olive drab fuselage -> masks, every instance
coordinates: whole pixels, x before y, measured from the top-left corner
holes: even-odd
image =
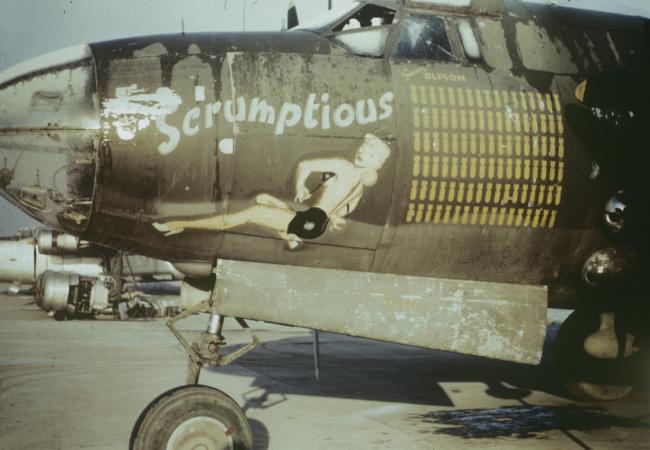
[[[213,261],[217,258],[445,278],[548,285],[550,305],[570,305],[581,268],[590,253],[609,245],[601,224],[602,207],[617,187],[598,173],[591,157],[566,121],[565,106],[576,102],[576,86],[597,72],[636,65],[639,22],[556,10],[508,3],[502,15],[478,15],[397,6],[395,23],[381,27],[387,35],[377,56],[364,56],[331,31],[298,30],[270,33],[208,33],[141,37],[91,45],[96,83],[95,108],[101,119],[93,151],[95,166],[92,207],[78,225],[84,238],[112,247],[173,261]],[[317,238],[300,238],[283,227],[299,213],[326,203],[329,198],[337,198]],[[420,21],[443,30],[443,51],[423,56],[404,48],[410,30]],[[387,146],[381,157],[360,150],[370,133]],[[466,36],[468,25],[481,54],[474,55]]]

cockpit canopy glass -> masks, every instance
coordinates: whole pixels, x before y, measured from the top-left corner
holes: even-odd
[[[308,30],[324,34],[345,47],[353,53],[360,56],[381,57],[384,53],[385,46],[391,30],[391,25],[396,21],[396,10],[377,5],[360,2],[351,2],[343,6],[330,10],[325,14],[315,19],[293,28],[291,30]]]
[[[395,18],[395,10],[377,5],[366,5],[349,17],[337,25],[332,31],[336,32],[369,27],[373,27],[392,24]]]
[[[408,15],[404,20],[402,28],[394,55],[395,58],[410,59],[426,59],[440,61],[449,61],[454,58],[452,52],[450,41],[448,37],[444,20],[439,17],[424,15]]]
[[[353,1],[339,6],[337,6],[323,14],[306,21],[290,29],[293,30],[307,30],[319,32],[327,31],[333,26],[337,24],[361,6],[361,2]]]

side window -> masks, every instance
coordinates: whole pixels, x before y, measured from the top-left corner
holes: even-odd
[[[346,20],[342,22],[332,29],[333,34],[333,39],[350,49],[353,53],[363,56],[381,57],[384,53],[385,45],[391,30],[391,25],[395,18],[395,11],[391,9],[373,5],[366,5]]]
[[[401,30],[394,56],[395,58],[414,59],[429,59],[439,61],[450,61],[455,59],[452,53],[450,41],[445,26],[445,22],[442,18],[434,16],[412,15],[408,15],[401,25]]]
[[[481,59],[480,47],[470,21],[466,19],[459,19],[457,22],[457,27],[463,49],[466,57],[471,61],[475,62]]]

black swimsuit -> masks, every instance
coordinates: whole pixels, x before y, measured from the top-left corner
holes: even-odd
[[[297,212],[295,217],[291,221],[288,226],[287,232],[295,235],[303,239],[314,239],[322,235],[326,229],[328,221],[328,216],[322,209],[315,207],[311,207],[304,211]]]

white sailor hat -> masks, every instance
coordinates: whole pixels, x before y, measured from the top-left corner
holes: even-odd
[[[386,159],[390,156],[391,152],[390,148],[386,142],[375,135],[371,133],[366,133],[364,137],[364,144],[369,147],[369,149],[384,159]]]

